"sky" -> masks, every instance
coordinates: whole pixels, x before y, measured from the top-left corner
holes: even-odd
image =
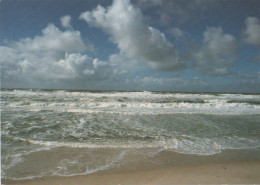
[[[105,90],[162,91],[209,92],[231,92],[260,93],[260,0],[254,0],[0,0],[0,48],[1,88],[39,88]]]

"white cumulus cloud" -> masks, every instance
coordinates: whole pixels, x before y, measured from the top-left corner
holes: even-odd
[[[88,51],[89,47],[83,42],[79,31],[68,30],[64,31],[59,30],[54,24],[50,24],[42,30],[42,35],[36,36],[33,38],[28,38],[22,39],[7,46],[0,46],[1,58],[0,57],[1,69],[1,75],[3,82],[8,84],[30,83],[34,82],[39,84],[39,83],[44,81],[48,83],[57,82],[61,80],[67,80],[72,81],[78,80],[82,81],[97,80],[102,80],[110,78],[113,74],[113,70],[110,63],[91,58],[85,54],[81,53]]]
[[[174,37],[178,39],[178,38],[182,38],[184,35],[183,31],[178,28],[172,28],[167,31],[174,36]]]
[[[194,65],[195,69],[205,74],[210,75],[216,75],[216,76],[220,75],[224,75],[229,73],[229,66],[232,65],[235,60],[236,57],[237,41],[232,35],[223,33],[223,31],[221,27],[216,28],[214,27],[208,27],[203,33],[203,37],[202,46],[194,48],[191,50],[189,58],[192,61],[194,61]]]
[[[28,51],[37,52],[50,51],[63,53],[67,51],[72,52],[81,52],[85,51],[89,49],[83,42],[79,31],[68,31],[70,30],[63,31],[59,30],[55,25],[51,24],[50,23],[47,27],[42,30],[42,35],[40,36],[36,36],[33,38],[28,38],[22,39],[15,43],[15,47],[21,50]]]
[[[107,8],[105,8],[99,5],[97,8],[92,11],[88,11],[84,12],[80,15],[80,19],[82,19],[92,26],[100,28],[107,33],[108,33],[112,42],[115,43],[120,50],[120,55],[123,55],[130,59],[136,59],[142,61],[148,62],[153,68],[163,70],[174,70],[179,69],[184,67],[183,63],[180,59],[178,54],[174,47],[166,38],[164,34],[157,29],[149,26],[145,24],[143,15],[140,10],[132,5],[129,0],[114,0],[111,6]]]
[[[260,46],[260,23],[259,19],[258,19],[255,17],[247,17],[245,21],[246,27],[245,33],[244,31],[246,37],[245,38],[245,42],[249,43],[247,44],[257,45],[255,46]]]
[[[71,16],[67,15],[62,17],[61,18],[61,25],[65,28],[72,29],[71,22],[70,24],[71,20]]]
[[[246,29],[244,31],[244,36],[245,34],[244,41],[246,43],[252,45],[259,48],[260,46],[260,20],[258,18],[254,17],[247,17],[245,21],[246,27]],[[252,61],[260,63],[260,52],[257,53],[255,57],[253,57]]]

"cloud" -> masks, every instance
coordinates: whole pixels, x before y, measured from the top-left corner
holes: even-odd
[[[79,31],[66,30],[64,31],[59,30],[54,24],[50,24],[42,30],[42,35],[29,38],[22,39],[7,46],[0,46],[1,58],[0,57],[1,69],[1,77],[4,83],[8,84],[9,82],[18,85],[20,82],[25,83],[34,83],[36,84],[44,81],[50,84],[51,83],[65,80],[72,81],[79,81],[103,80],[108,79],[114,75],[113,69],[109,63],[88,57],[86,54],[81,54],[91,49],[83,42]]]
[[[183,61],[181,61],[179,56],[173,45],[166,39],[165,35],[155,28],[147,26],[144,21],[144,18],[140,10],[132,5],[128,0],[114,0],[111,6],[107,8],[105,8],[99,5],[98,7],[91,12],[89,11],[84,12],[80,15],[80,19],[84,20],[90,25],[95,27],[100,28],[110,36],[110,40],[117,45],[120,51],[119,55],[123,55],[130,59],[136,59],[140,61],[144,61],[149,63],[154,69],[165,70],[176,70],[184,67]]]
[[[195,69],[205,74],[214,76],[225,75],[229,73],[229,66],[232,65],[236,58],[237,41],[232,35],[228,34],[224,34],[221,27],[216,28],[214,27],[208,27],[203,33],[203,39],[201,47],[196,47],[191,49],[188,56],[189,60],[193,61]]]
[[[258,18],[254,17],[247,17],[245,21],[246,27],[246,29],[244,31],[244,37],[243,41],[248,44],[249,44],[258,48],[260,47],[260,22]],[[253,63],[254,62],[260,62],[260,52],[258,52],[258,54],[252,58]]]
[[[168,31],[169,33],[173,35],[176,39],[179,39],[183,37],[184,36],[184,32],[181,30],[179,29],[181,28],[176,28],[178,27],[174,28],[170,28]]]
[[[59,30],[55,25],[51,24],[50,23],[47,27],[42,30],[42,35],[40,36],[35,36],[33,39],[29,38],[22,39],[18,42],[14,43],[16,48],[22,51],[43,52],[45,51],[50,52],[50,51],[59,53],[63,53],[67,51],[72,52],[82,52],[91,49],[86,46],[83,42],[79,31],[72,31],[68,30],[64,31]]]
[[[138,7],[147,8],[145,7],[155,6],[162,5],[163,1],[164,0],[135,0],[134,2]]]
[[[82,78],[86,80],[95,79],[95,80],[100,79],[109,78],[109,76],[111,71],[109,68],[109,64],[106,62],[100,61],[97,59],[93,59],[87,56],[88,55],[76,54],[74,53],[70,54],[66,53],[64,58],[55,63],[54,64],[53,69],[57,70],[56,71],[55,75],[52,77],[55,79],[69,79]],[[99,63],[98,67],[96,64],[97,60]]]
[[[209,84],[203,80],[199,79],[200,78],[188,79],[182,78],[177,76],[169,77],[163,78],[165,77],[146,76],[142,77],[138,76],[133,79],[129,79],[125,82],[132,85],[128,85],[133,87],[137,90],[139,89],[149,90],[154,91],[152,90],[169,91],[189,91],[200,90],[202,91],[209,87]]]
[[[232,92],[240,92],[255,93],[259,93],[260,91],[260,71],[259,71],[255,73],[251,72],[247,73],[239,72],[234,73],[231,77],[230,75],[230,79],[226,79],[221,85],[223,90],[229,91]]]
[[[142,66],[135,61],[144,61],[157,70],[161,70],[176,71],[182,69],[187,68],[186,63],[189,61],[193,63],[190,67],[203,74],[211,76],[218,76],[230,74],[229,67],[235,62],[236,56],[236,52],[238,45],[237,41],[233,35],[224,33],[221,27],[208,27],[203,33],[203,39],[200,45],[189,48],[184,37],[185,33],[180,28],[174,27],[167,31],[172,34],[178,44],[182,39],[184,43],[181,43],[186,50],[185,55],[180,55],[171,42],[168,41],[164,34],[157,29],[146,25],[142,14],[140,10],[132,5],[129,0],[114,0],[111,6],[107,8],[105,8],[99,5],[97,8],[92,11],[88,11],[81,13],[80,18],[86,21],[90,25],[101,29],[109,35],[111,41],[116,44],[120,51],[119,53],[111,55],[110,59],[122,64],[121,65],[132,67],[132,69],[137,70],[130,62]],[[207,3],[206,1],[194,0],[193,2],[185,1],[184,3],[189,4],[189,7],[196,6],[203,6],[200,8],[205,9],[209,6],[213,6],[211,2]],[[159,3],[158,6],[165,6]],[[178,0],[177,4],[182,4]]]
[[[259,19],[258,19],[255,17],[247,17],[245,21],[246,26],[246,30],[244,31],[245,37],[244,41],[249,44],[255,45],[256,46],[260,46],[260,23]]]
[[[72,27],[70,23],[71,21],[71,16],[67,15],[62,17],[61,18],[61,25],[65,28],[72,29]]]
[[[203,20],[207,18],[211,15],[212,7],[216,8],[217,6],[217,1],[213,0],[181,0],[169,1],[165,0],[160,5],[160,7],[157,12],[159,17],[159,20],[162,25],[178,25],[189,24]]]

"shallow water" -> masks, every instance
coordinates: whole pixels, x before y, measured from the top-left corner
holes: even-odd
[[[146,160],[157,155],[160,151],[172,151],[180,153],[199,155],[203,156],[216,154],[228,149],[248,149],[260,147],[260,95],[254,94],[248,94],[172,93],[146,92],[115,92],[103,91],[99,92],[54,90],[32,90],[2,89],[1,95],[2,163],[2,177],[8,179],[22,179],[54,175],[67,176],[92,173],[123,165],[125,159],[132,160],[136,158]]]

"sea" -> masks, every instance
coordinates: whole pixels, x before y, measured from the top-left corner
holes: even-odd
[[[198,93],[152,92],[93,91],[73,90],[22,89],[1,89],[1,175],[3,179],[21,180],[43,177],[83,175],[121,167],[139,161],[154,162],[153,158],[164,151],[197,156],[212,156],[227,150],[239,150],[254,149],[259,151],[260,145],[260,94]]]

